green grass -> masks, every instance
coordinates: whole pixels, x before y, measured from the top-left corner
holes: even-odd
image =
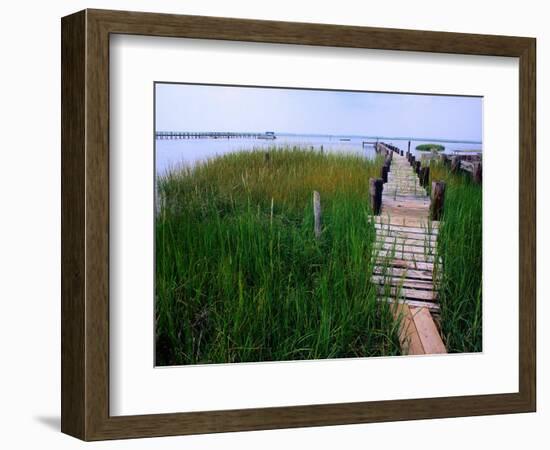
[[[370,212],[368,204],[369,177],[379,177],[381,162],[350,155],[339,155],[291,148],[284,150],[270,150],[267,159],[264,151],[239,152],[216,158],[194,167],[176,170],[157,180],[162,206],[156,218],[156,365],[291,360],[395,355],[400,353],[397,329],[389,305],[377,301],[375,288],[370,281],[372,270],[371,254],[376,232],[368,219]],[[313,229],[312,193],[315,189],[320,192],[323,212],[323,231],[320,239],[315,239]]]
[[[446,182],[446,190],[443,222],[438,239],[438,252],[443,260],[443,273],[440,291],[442,333],[449,352],[477,352],[482,350],[482,186],[473,183],[467,174],[452,174],[440,163],[431,163],[430,170],[431,180],[442,180]]]
[[[416,145],[416,150],[421,151],[433,151],[440,152],[444,150],[445,148],[444,146],[440,144],[431,143],[429,144],[421,144],[417,146]]]

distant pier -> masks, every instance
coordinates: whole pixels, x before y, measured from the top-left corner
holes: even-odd
[[[235,132],[201,132],[179,131],[159,131],[155,133],[156,139],[274,139],[274,134],[269,132],[265,133]]]

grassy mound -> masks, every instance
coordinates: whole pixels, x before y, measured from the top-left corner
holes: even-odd
[[[421,144],[417,146],[416,145],[416,150],[421,151],[431,151],[440,152],[445,150],[444,146],[440,144],[431,143],[429,144]]]

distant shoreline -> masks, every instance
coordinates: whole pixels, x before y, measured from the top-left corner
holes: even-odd
[[[431,142],[450,143],[477,144],[482,145],[482,141],[476,140],[439,138],[425,137],[417,137],[399,136],[395,137],[389,136],[367,135],[347,134],[327,134],[305,133],[272,132],[276,136],[298,137],[297,136],[322,138],[329,139],[333,138],[337,139],[341,138],[360,139],[370,139],[390,141],[394,140],[401,141]],[[193,131],[187,130],[185,131],[181,130],[177,131],[173,130],[156,130],[156,133],[174,132],[203,133],[207,133],[206,131],[197,130]],[[231,133],[240,134],[264,134],[265,131],[234,131]]]

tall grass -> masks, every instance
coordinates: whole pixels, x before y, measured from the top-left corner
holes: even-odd
[[[376,232],[369,221],[368,190],[369,177],[378,175],[381,162],[350,155],[341,155],[290,148],[267,151],[238,152],[215,158],[194,167],[175,170],[157,180],[162,206],[156,218],[156,365],[312,359],[400,354],[398,335],[389,305],[376,301],[376,287],[369,282],[372,271],[371,255]],[[312,190],[320,191],[323,211],[323,231],[320,239],[315,239],[313,229]]]
[[[477,352],[482,350],[482,186],[472,182],[470,176],[465,174],[452,174],[440,163],[432,164],[430,170],[432,180],[442,180],[446,182],[445,206],[443,220],[438,239],[438,252],[443,261],[443,271],[439,288],[441,308],[441,323],[443,336],[449,352]]]

